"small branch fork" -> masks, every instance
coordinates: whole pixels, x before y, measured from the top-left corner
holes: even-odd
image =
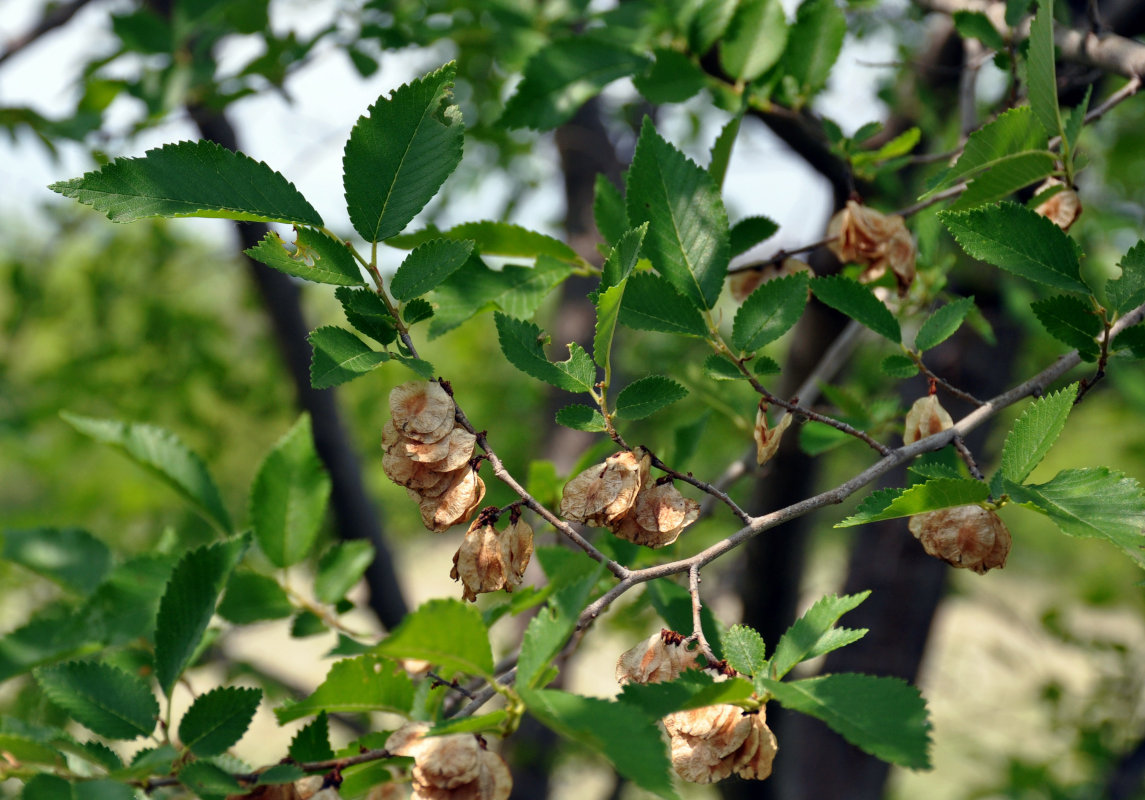
[[[390,758],[394,756],[383,748],[365,750],[353,756],[326,760],[299,763],[287,758],[279,763],[286,764],[293,764],[306,773],[331,772],[329,785],[337,785],[341,783],[340,772],[351,766]],[[179,785],[179,779],[173,775],[153,779],[131,780],[126,783],[143,789],[148,794],[156,789]],[[257,783],[261,776],[261,771],[245,773],[235,773],[231,775],[241,784],[252,786]]]

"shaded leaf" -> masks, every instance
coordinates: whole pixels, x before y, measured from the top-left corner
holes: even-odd
[[[294,250],[288,249],[282,238],[274,231],[269,231],[258,244],[244,251],[245,255],[285,274],[319,283],[343,286],[360,286],[365,284],[357,264],[347,246],[322,232],[308,227],[297,227]]]
[[[598,173],[595,178],[594,187],[593,215],[597,228],[606,242],[616,244],[624,233],[629,230],[625,200],[619,188],[602,173]]]
[[[390,284],[390,289],[393,296],[400,301],[407,301],[419,296],[435,288],[466,262],[475,244],[470,240],[457,241],[446,239],[436,239],[417,246],[410,252],[396,272]]]
[[[738,136],[743,117],[743,111],[736,114],[724,125],[712,146],[708,170],[718,188],[723,187],[735,142]],[[734,249],[734,233],[729,232],[729,241],[731,249],[728,257],[733,257],[737,254]],[[762,216],[748,219],[764,219]]]
[[[217,609],[217,613],[229,622],[240,625],[266,620],[287,618],[294,613],[294,608],[282,587],[272,578],[249,571],[234,570],[227,584],[225,594]]]
[[[1033,151],[1047,151],[1048,138],[1035,122],[1032,110],[1026,105],[1007,110],[969,135],[962,153],[951,167],[941,173],[931,182],[929,190],[921,197],[926,198],[938,191],[970,177],[979,172],[988,170],[1006,158]]]
[[[413,658],[425,660],[439,666],[443,678],[458,672],[492,678],[493,661],[486,627],[476,609],[458,600],[437,599],[429,601],[407,616],[373,651],[377,654],[394,658]]]
[[[1102,331],[1103,327],[1097,312],[1091,304],[1077,297],[1068,295],[1057,295],[1034,302],[1031,307],[1035,315],[1049,333],[1056,339],[1077,350],[1084,360],[1095,361],[1101,351],[1096,338]]]
[[[1052,0],[1037,0],[1037,11],[1030,27],[1029,46],[1027,53],[1027,79],[1031,108],[1049,137],[1063,134],[1058,102],[1054,47]]]
[[[971,479],[936,478],[905,489],[885,489],[874,492],[861,503],[854,514],[838,523],[834,527],[850,527],[871,522],[902,517],[945,508],[983,502],[989,498],[989,488],[985,483]]]
[[[703,337],[708,336],[708,329],[698,309],[680,294],[664,279],[647,272],[640,272],[629,276],[619,316],[620,322],[630,328],[660,332]]]
[[[531,322],[515,319],[497,311],[495,319],[501,350],[509,362],[526,374],[569,392],[591,392],[596,382],[596,367],[590,356],[575,342],[568,344],[569,358],[562,362],[551,362],[544,352],[543,344],[549,338],[538,326]]]
[[[408,327],[432,317],[434,313],[432,305],[426,300],[422,298],[415,298],[407,303],[402,310],[402,316]]]
[[[787,39],[787,25],[783,7],[779,0],[742,0],[737,5],[735,14],[729,26],[727,35],[720,44],[719,52],[721,65],[728,74],[740,81],[749,82],[753,81],[777,63],[783,54]]]
[[[649,684],[629,683],[625,685],[617,699],[620,703],[638,709],[652,719],[658,719],[668,714],[717,704],[742,702],[751,697],[753,690],[751,682],[740,677],[717,682],[708,673],[697,670],[689,670],[671,681]]]
[[[396,662],[373,655],[363,655],[355,658],[344,659],[333,664],[325,679],[309,697],[299,701],[286,703],[273,711],[280,725],[302,717],[326,713],[352,713],[372,711],[386,711],[404,715],[409,713],[414,699],[414,686],[407,673]]]
[[[1120,261],[1121,275],[1117,280],[1107,282],[1105,288],[1106,294],[1114,309],[1121,314],[1125,314],[1145,302],[1145,239],[1133,246]]]
[[[316,329],[309,334],[308,339],[313,349],[310,371],[311,386],[316,389],[324,389],[346,382],[369,372],[390,358],[390,354],[373,350],[350,331],[334,326],[325,326]]]
[[[178,772],[178,780],[197,797],[216,797],[240,794],[245,790],[235,777],[219,766],[209,761],[199,760],[186,765]]]
[[[663,376],[654,375],[642,378],[630,384],[619,393],[615,402],[616,413],[619,418],[629,420],[642,419],[676,402],[686,396],[687,390],[675,381]]]
[[[635,76],[633,80],[634,86],[649,102],[657,105],[684,102],[700,92],[707,86],[708,78],[701,67],[684,53],[668,48],[654,48],[653,53],[655,60],[644,72]]]
[[[459,242],[470,241],[474,246],[474,252],[486,256],[535,259],[544,256],[572,264],[581,263],[581,259],[568,244],[551,236],[515,224],[499,221],[485,220],[462,223],[443,231],[432,228],[412,233],[399,235],[387,240],[387,245],[400,248],[413,248],[425,243],[443,238]]]
[[[838,275],[818,277],[811,281],[811,288],[816,297],[822,302],[896,343],[901,343],[901,331],[898,321],[882,301],[875,297],[871,290],[854,280]]]
[[[648,222],[624,232],[610,252],[602,268],[601,282],[597,293],[602,293],[609,288],[618,285],[630,275],[638,262],[641,248],[648,229]]]
[[[254,688],[218,687],[198,697],[182,717],[179,727],[179,737],[183,745],[199,756],[219,755],[239,741],[248,729],[262,697],[262,690]]]
[[[670,629],[687,634],[692,630],[692,610],[691,597],[686,588],[668,579],[657,579],[646,583],[646,593],[653,607]],[[712,613],[709,607],[705,606],[701,610],[701,623],[705,636],[717,658],[722,658],[722,648],[723,628]]]
[[[324,603],[334,603],[342,599],[345,595],[361,578],[376,556],[374,547],[369,541],[357,540],[334,543],[319,559],[314,585],[315,598]]]
[[[808,298],[809,279],[807,273],[802,272],[764,282],[748,296],[738,310],[733,323],[732,342],[742,352],[751,353],[781,337],[797,323],[802,315]]]
[[[989,19],[984,13],[976,11],[954,11],[953,18],[956,29],[963,38],[972,38],[977,39],[988,49],[999,51],[1006,49],[1005,41]]]
[[[729,235],[730,249],[730,256],[734,257],[743,254],[758,244],[768,239],[778,231],[778,224],[766,216],[751,216],[740,220],[731,227]]]
[[[4,530],[0,558],[13,562],[57,583],[70,591],[86,596],[98,586],[111,567],[111,552],[104,543],[83,529],[71,527],[65,528],[44,528],[24,530]]]
[[[801,662],[832,651],[858,640],[868,633],[867,629],[835,628],[836,623],[841,616],[857,607],[870,595],[870,590],[859,594],[841,596],[827,595],[818,600],[800,618],[795,621],[781,637],[771,657],[769,678],[780,679]]]
[[[789,30],[787,47],[783,55],[783,66],[786,72],[794,81],[800,98],[809,98],[824,87],[841,50],[846,31],[846,18],[832,0],[807,0],[798,7],[795,23]]]
[[[297,732],[291,741],[289,748],[289,756],[297,762],[322,761],[336,757],[329,741],[329,727],[327,713],[321,710],[317,717]]]
[[[620,309],[626,285],[626,278],[618,283],[598,293],[595,301],[596,309],[596,319],[593,343],[593,361],[604,370],[606,375],[610,374],[611,350],[616,327],[619,320]]]
[[[886,374],[891,377],[903,379],[912,377],[918,373],[919,369],[915,362],[910,358],[901,354],[891,354],[884,358],[880,366],[881,370]]]
[[[334,292],[341,304],[347,320],[355,329],[383,345],[387,345],[395,341],[397,334],[396,325],[393,317],[382,298],[374,291],[366,288],[354,289],[340,287]]]
[[[107,738],[128,740],[152,734],[158,719],[159,711],[158,702],[147,684],[139,677],[103,663],[74,661],[37,669],[35,679],[49,700],[67,712],[69,716],[99,735]]]
[[[569,264],[548,256],[539,256],[533,268],[508,265],[494,272],[478,259],[472,259],[436,288],[433,299],[436,306],[436,312],[429,329],[431,339],[442,335],[478,313],[491,310],[500,310],[512,317],[523,319],[531,317],[545,296],[568,276],[573,268]]]
[[[766,646],[761,635],[755,629],[743,624],[737,624],[732,626],[724,636],[724,655],[731,667],[742,674],[752,676],[763,673],[767,665]]]
[[[954,334],[961,325],[966,316],[974,306],[974,297],[970,296],[953,301],[941,307],[931,314],[923,323],[915,337],[915,346],[918,351],[923,352],[936,346]]]
[[[552,660],[564,646],[575,629],[578,616],[587,603],[593,588],[603,573],[604,567],[585,557],[578,557],[565,551],[560,554],[561,561],[557,562],[551,549],[542,548],[536,552],[554,589],[548,602],[529,623],[522,640],[515,681],[518,689],[539,688]]]
[[[1001,478],[1022,484],[1043,459],[1062,431],[1077,396],[1078,385],[1074,383],[1058,391],[1044,395],[1031,403],[1014,423],[1006,438],[1001,455],[999,471]]]
[[[562,426],[577,430],[589,432],[602,432],[607,430],[604,418],[597,409],[583,404],[571,404],[558,410],[555,416],[555,421]]]
[[[703,363],[703,368],[707,376],[714,380],[743,380],[747,378],[732,359],[722,354],[713,353],[706,357]]]
[[[973,179],[965,190],[949,208],[953,211],[961,211],[1001,200],[1008,197],[1018,190],[1049,177],[1055,169],[1055,156],[1048,152],[1021,152],[1001,159]]]

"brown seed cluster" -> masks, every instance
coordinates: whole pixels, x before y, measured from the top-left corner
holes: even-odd
[[[411,498],[418,502],[423,523],[428,530],[439,532],[470,519],[484,497],[485,485],[469,462],[474,454],[476,437],[456,423],[454,399],[436,382],[412,381],[393,388],[389,397],[391,420],[383,427],[382,446],[384,451],[383,468],[389,478],[406,489]]]
[[[953,427],[953,421],[950,415],[940,404],[936,395],[928,395],[915,401],[906,416],[903,438],[904,444],[908,445],[925,438]]]
[[[431,726],[426,722],[409,722],[391,734],[386,743],[386,749],[392,754],[414,758],[412,800],[507,800],[512,787],[512,779],[509,771],[501,757],[486,748],[483,741],[473,734],[456,734],[434,737],[424,736]]]
[[[1064,230],[1068,230],[1080,215],[1082,211],[1082,206],[1078,194],[1073,188],[1065,186],[1064,182],[1056,178],[1049,178],[1035,190],[1035,196],[1044,192],[1056,186],[1064,186],[1062,189],[1041,203],[1034,209],[1036,213],[1048,218]]]
[[[471,524],[462,543],[453,560],[452,579],[463,581],[463,599],[475,602],[477,594],[504,590],[509,593],[520,584],[533,552],[533,530],[515,511],[511,516],[511,523],[502,531],[497,531],[489,520],[496,507],[489,507]]]
[[[1003,567],[1011,547],[1011,536],[1005,525],[995,512],[976,505],[964,505],[911,516],[908,524],[910,531],[920,542],[929,555],[939,558],[955,567],[970,569],[981,575],[990,569]]]
[[[778,450],[783,434],[792,423],[793,417],[790,413],[784,415],[774,428],[769,428],[766,415],[767,406],[761,399],[757,412],[753,434],[757,449],[757,464],[761,466],[771,460]]]
[[[663,547],[673,543],[684,529],[699,518],[699,503],[685,497],[670,483],[649,482],[650,454],[639,446],[636,450],[618,453],[572,478],[564,487],[561,504],[561,515],[567,519],[596,527],[606,527],[619,537],[651,548]]]
[[[905,293],[915,278],[916,248],[901,216],[884,214],[850,199],[844,208],[833,216],[829,223],[827,233],[829,237],[837,237],[827,246],[841,262],[861,264],[865,268],[859,279],[864,282],[877,280],[889,270],[894,274],[900,295]]]
[[[670,739],[670,753],[674,769],[682,779],[695,783],[712,783],[736,774],[745,779],[762,780],[770,775],[777,748],[776,739],[766,724],[765,709],[750,713],[732,704],[719,704],[668,714],[662,721]],[[618,682],[657,683],[674,679],[684,671],[697,666],[697,654],[687,648],[681,635],[671,631],[664,630],[621,655],[617,665],[616,675]]]

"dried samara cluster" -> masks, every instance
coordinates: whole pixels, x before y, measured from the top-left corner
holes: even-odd
[[[491,519],[497,508],[489,507],[483,511],[471,525],[461,546],[454,557],[451,578],[463,581],[463,599],[475,602],[477,594],[504,590],[509,593],[520,584],[533,552],[533,529],[521,519],[516,508],[511,512],[509,525],[501,532],[495,529]]]
[[[700,507],[696,501],[686,498],[669,482],[649,482],[650,456],[644,448],[638,447],[633,450],[618,453],[572,478],[564,487],[560,510],[565,519],[597,527],[607,528],[620,538],[652,548],[664,547],[676,541],[683,529],[698,519]]]
[[[866,282],[877,280],[889,270],[894,275],[900,295],[905,293],[914,280],[916,272],[916,248],[902,217],[897,215],[886,215],[850,199],[844,208],[833,216],[829,223],[827,234],[835,239],[827,245],[840,261],[865,266],[859,280]]]
[[[927,554],[940,559],[955,567],[969,569],[981,575],[991,569],[1004,567],[1011,545],[1011,536],[1005,525],[994,511],[972,504],[942,509],[912,516],[908,523],[909,531],[919,540]],[[907,413],[903,444],[909,444],[953,427],[952,419],[939,403],[936,396],[930,395],[916,401]]]
[[[425,737],[431,726],[428,722],[411,722],[402,726],[387,738],[385,747],[392,755],[413,757],[412,780],[413,792],[410,800],[507,800],[513,787],[509,769],[499,755],[487,749],[483,740],[473,734],[454,734],[442,736]]]
[[[761,780],[770,776],[777,749],[776,738],[766,724],[765,710],[749,711],[731,704],[719,704],[668,714],[662,721],[670,740],[670,754],[674,770],[684,780],[695,783],[714,783],[735,774],[744,779]],[[617,663],[616,678],[619,683],[657,683],[674,679],[686,670],[698,668],[696,653],[688,649],[682,635],[664,629],[623,654]]]

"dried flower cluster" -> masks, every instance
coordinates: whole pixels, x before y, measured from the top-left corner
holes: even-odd
[[[683,496],[672,484],[649,481],[650,456],[646,450],[639,447],[634,450],[618,453],[572,478],[564,487],[560,512],[566,519],[598,527],[606,527],[619,537],[635,543],[653,548],[669,545],[677,539],[684,528],[696,521],[699,515],[699,504]]]
[[[695,783],[710,783],[722,780],[734,773],[745,779],[762,780],[770,775],[778,744],[767,724],[764,709],[751,712],[730,704],[719,704],[670,714],[662,720],[670,739],[670,753],[674,769],[682,779]],[[682,635],[664,629],[623,654],[618,661],[616,675],[618,682],[655,683],[672,680],[688,669],[697,667],[696,653],[688,649]]]
[[[390,480],[406,488],[411,498],[418,502],[424,526],[431,531],[441,532],[456,524],[468,521],[484,497],[485,485],[469,462],[474,453],[476,437],[456,423],[454,401],[438,382],[411,381],[394,388],[388,397],[392,418],[383,428],[382,445],[384,451],[383,468]]]
[[[495,506],[484,510],[470,526],[463,542],[454,557],[451,578],[463,582],[463,599],[475,602],[477,594],[503,590],[510,592],[521,583],[533,551],[533,529],[521,519],[516,509],[512,512],[510,524],[502,531],[497,531],[492,523],[497,511]]]
[[[894,274],[900,294],[904,294],[915,278],[916,248],[901,216],[883,214],[850,199],[844,208],[830,219],[827,233],[829,237],[836,237],[828,246],[841,262],[861,264],[865,267],[860,279],[865,282],[877,280],[889,270]]]
[[[1064,230],[1068,230],[1082,212],[1082,208],[1078,194],[1073,188],[1065,186],[1064,182],[1056,178],[1049,178],[1035,190],[1035,196],[1059,186],[1063,188],[1041,203],[1034,209],[1036,213],[1049,219]]]
[[[981,575],[990,569],[1003,567],[1011,547],[1011,535],[1002,520],[992,511],[976,505],[964,505],[911,516],[908,524],[911,532],[920,542],[929,555],[939,558],[955,567],[970,569]]]
[[[917,400],[907,412],[903,437],[904,444],[908,445],[920,440],[949,429],[953,426],[953,419],[940,404],[936,395],[928,395]]]
[[[495,753],[486,749],[483,740],[472,734],[456,734],[434,737],[425,736],[431,726],[428,722],[409,722],[391,734],[386,743],[386,750],[395,755],[412,757],[414,761],[412,772],[413,788],[412,800],[507,800],[512,787],[511,775],[504,761]]]
[[[793,419],[791,414],[785,414],[775,428],[769,428],[766,415],[767,406],[761,399],[757,412],[753,434],[757,450],[757,464],[761,466],[772,459],[777,451],[784,433],[791,424]]]

